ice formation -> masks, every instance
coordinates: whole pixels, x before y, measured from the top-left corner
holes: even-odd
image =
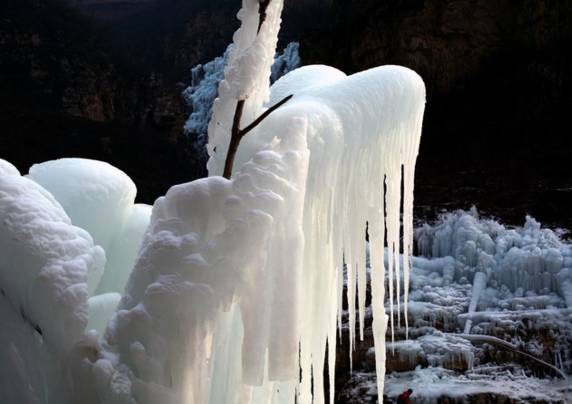
[[[0,285],[2,293],[14,308],[38,333],[51,349],[63,352],[70,350],[74,343],[79,340],[87,323],[87,312],[88,284],[102,276],[105,259],[104,251],[93,243],[92,237],[84,230],[73,226],[70,219],[55,198],[44,189],[29,179],[15,175],[0,175],[0,241],[2,256],[0,263]]]
[[[183,401],[199,403],[325,402],[322,377],[327,345],[336,346],[336,321],[341,308],[343,258],[348,263],[350,303],[358,290],[358,311],[351,303],[352,325],[359,318],[362,331],[365,306],[365,226],[368,221],[372,247],[374,304],[380,382],[383,386],[383,365],[386,318],[383,306],[384,294],[383,278],[384,230],[387,222],[391,277],[399,278],[401,172],[404,167],[404,221],[411,222],[413,171],[418,148],[425,95],[422,79],[408,69],[392,66],[375,69],[348,77],[337,70],[319,65],[297,69],[276,82],[270,93],[269,84],[282,2],[272,1],[266,11],[266,19],[258,34],[258,2],[246,1],[239,15],[243,22],[234,42],[209,129],[210,178],[172,188],[154,207],[150,227],[117,314],[108,331],[108,343],[120,352],[119,363],[129,363],[135,378],[147,383],[133,383],[135,398],[147,403],[166,389]],[[241,125],[251,122],[281,94],[294,93],[294,98],[263,121],[241,144],[232,180],[220,179],[237,101],[245,100]],[[411,252],[411,223],[405,225],[404,253]],[[330,383],[333,387],[335,349],[328,349]],[[392,301],[399,293],[391,288]],[[384,199],[384,181],[388,189]]]
[[[0,356],[10,372],[0,372],[0,403],[63,403],[86,399],[77,396],[77,368],[85,357],[95,358],[100,350],[99,341],[120,300],[120,294],[103,292],[123,292],[127,277],[134,263],[141,240],[149,219],[150,207],[134,204],[135,186],[125,174],[105,163],[81,159],[62,159],[32,166],[29,176],[23,177],[7,162],[0,159],[0,219],[0,249],[2,256],[0,263],[0,316],[3,326],[0,343],[5,349],[1,350]]]
[[[144,233],[148,225],[151,212],[151,206],[140,204],[134,204],[136,193],[136,186],[125,173],[104,162],[82,159],[66,158],[34,165],[30,169],[28,177],[50,192],[63,208],[73,224],[87,231],[93,238],[95,243],[103,248],[106,253],[105,271],[92,285],[90,294],[110,292],[122,292],[134,263]]]
[[[450,281],[464,279],[473,283],[469,314],[497,303],[500,297],[499,291],[504,288],[505,293],[515,297],[515,309],[525,309],[531,304],[541,307],[555,307],[564,306],[572,309],[572,247],[551,230],[541,228],[540,223],[528,216],[523,227],[515,229],[507,228],[492,220],[479,220],[478,213],[474,209],[470,214],[459,212],[446,215],[436,227],[427,225],[417,230],[418,247],[421,254],[428,257],[449,257],[452,261]],[[418,266],[423,266],[422,260],[415,259]],[[544,299],[534,299],[539,295],[548,296]]]
[[[192,112],[185,124],[184,130],[187,135],[194,137],[194,146],[198,153],[206,153],[206,145],[208,141],[207,134],[208,125],[212,115],[212,107],[218,93],[218,88],[219,84],[224,78],[225,67],[228,61],[233,45],[231,44],[227,48],[222,56],[217,57],[208,63],[196,65],[191,71],[191,85],[183,91],[183,97],[188,105],[192,108]],[[284,75],[300,66],[299,43],[295,42],[290,42],[281,53],[277,53],[272,67],[271,78],[271,82],[274,82]]]
[[[396,341],[387,345],[387,372],[385,394],[392,398],[408,388],[413,388],[415,402],[457,401],[467,402],[486,398],[490,401],[512,400],[565,402],[572,392],[570,388],[572,369],[572,308],[568,307],[566,286],[572,261],[572,244],[562,236],[562,232],[544,228],[529,216],[522,227],[505,226],[494,220],[483,218],[474,210],[442,214],[436,223],[423,225],[415,231],[420,255],[411,258],[411,287],[409,309],[410,327],[407,341],[403,329],[396,329]],[[354,372],[341,393],[340,402],[370,402],[376,394],[373,340],[367,338],[356,346]],[[347,325],[349,315],[344,314],[344,330]],[[370,309],[366,321],[371,320]],[[531,281],[532,274],[538,281]]]
[[[34,221],[28,226],[78,239],[69,250],[58,245],[53,252],[58,260],[74,258],[73,263],[62,265],[65,275],[60,286],[68,294],[71,286],[78,284],[73,307],[60,307],[78,322],[66,339],[73,349],[68,397],[57,396],[56,402],[172,404],[325,403],[323,366],[327,355],[331,403],[334,398],[336,327],[342,311],[343,268],[346,264],[352,346],[357,322],[363,339],[366,286],[366,222],[368,227],[372,268],[371,275],[378,384],[383,389],[387,318],[384,307],[385,244],[387,251],[391,313],[394,301],[399,305],[401,273],[407,280],[409,259],[400,260],[400,250],[408,257],[412,250],[413,173],[419,144],[425,100],[424,82],[412,70],[395,66],[381,67],[350,76],[327,66],[310,66],[293,71],[269,87],[283,1],[244,0],[239,16],[243,24],[236,34],[209,127],[209,178],[175,186],[155,204],[138,253],[136,246],[147,224],[149,209],[133,205],[135,187],[124,174],[104,163],[69,158],[33,166],[28,178],[3,174],[7,201],[0,206],[9,214],[25,201],[44,198],[62,225],[48,227]],[[286,94],[295,97],[270,115],[241,142],[231,179],[221,178],[237,104],[244,103],[240,121],[242,128]],[[10,289],[14,306],[23,304],[40,327],[55,327],[50,316],[32,310],[55,310],[57,306],[35,308],[16,278],[12,277],[10,260],[0,284]],[[24,217],[15,216],[13,229],[2,235],[22,232],[45,208],[33,205]],[[36,246],[17,243],[14,256],[25,259]],[[32,279],[39,269],[35,260],[29,271]],[[400,242],[402,213],[404,241]],[[1,244],[13,246],[10,237]],[[40,402],[54,402],[53,396]]]
[[[15,166],[8,162],[4,160],[0,159],[0,175],[20,175],[19,171],[18,170]]]

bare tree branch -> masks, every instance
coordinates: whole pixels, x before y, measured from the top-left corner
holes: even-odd
[[[240,123],[244,107],[245,100],[239,100],[237,104],[233,121],[233,126],[231,132],[231,137],[227,154],[223,173],[223,177],[230,179],[236,153],[241,140],[249,132],[256,127],[274,111],[292,98],[294,94],[292,94],[285,97],[268,109],[250,124],[241,130],[240,127]]]

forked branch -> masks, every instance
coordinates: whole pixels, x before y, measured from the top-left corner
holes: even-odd
[[[288,95],[268,109],[251,123],[243,129],[240,129],[240,123],[244,108],[245,100],[239,100],[236,107],[231,132],[231,138],[230,140],[223,173],[223,177],[230,179],[232,172],[233,165],[236,153],[241,140],[248,133],[256,127],[274,111],[293,97],[293,95]]]

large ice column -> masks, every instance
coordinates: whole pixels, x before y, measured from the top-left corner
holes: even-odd
[[[265,141],[271,141],[271,125],[280,126],[279,121],[283,116],[303,116],[308,122],[307,141],[311,156],[307,179],[304,212],[305,251],[304,255],[303,302],[305,317],[301,338],[302,402],[309,401],[313,382],[314,402],[321,403],[324,399],[320,388],[326,343],[336,345],[336,315],[341,304],[342,258],[347,262],[350,329],[350,345],[353,346],[356,313],[360,321],[360,336],[362,335],[365,306],[365,227],[369,222],[373,272],[375,338],[378,345],[379,371],[383,373],[383,366],[386,316],[383,308],[384,246],[386,242],[390,248],[389,267],[397,286],[400,272],[399,250],[411,252],[412,225],[404,227],[404,244],[400,245],[400,215],[411,221],[413,186],[411,178],[404,182],[404,211],[400,210],[402,171],[408,176],[412,175],[418,150],[425,96],[424,84],[415,73],[402,67],[390,66],[373,69],[347,77],[340,72],[326,66],[308,66],[296,70],[277,82],[272,88],[271,102],[288,93],[294,94],[294,98],[274,113],[254,136],[267,136]],[[328,362],[335,363],[335,350],[330,349]],[[383,391],[383,376],[378,377],[380,391]],[[357,289],[358,311],[353,307]],[[332,385],[334,370],[332,365],[329,372]],[[391,297],[398,301],[398,287]],[[387,194],[383,193],[384,181],[387,185]],[[260,138],[245,141],[261,142]],[[388,239],[384,239],[386,228]]]
[[[213,177],[174,187],[154,205],[150,227],[118,312],[109,329],[108,342],[119,351],[121,363],[133,364],[132,394],[139,403],[153,403],[168,396],[181,403],[250,403],[267,402],[275,392],[270,386],[280,383],[280,396],[290,403],[295,401],[300,314],[300,281],[303,254],[302,213],[308,153],[305,147],[305,120],[292,117],[282,131],[281,142],[260,151],[237,171],[233,180]]]

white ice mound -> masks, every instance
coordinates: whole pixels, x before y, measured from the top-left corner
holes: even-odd
[[[0,159],[0,175],[17,175],[19,176],[20,174],[17,168],[6,160]]]
[[[74,226],[60,205],[47,191],[31,180],[15,175],[0,175],[0,287],[18,313],[42,335],[45,341],[56,350],[68,350],[81,335],[87,323],[88,311],[87,303],[89,279],[100,278],[105,262],[104,250],[94,244],[92,238],[86,231]]]
[[[97,279],[95,283],[90,285],[91,295],[97,289],[97,293],[114,292],[122,292],[129,274],[134,264],[138,249],[149,220],[151,208],[146,205],[134,205],[136,190],[135,184],[125,173],[105,162],[76,158],[65,158],[37,164],[31,167],[28,177],[49,191],[62,206],[74,225],[85,229],[93,238],[95,243],[104,248],[107,258],[106,269],[102,279]]]

